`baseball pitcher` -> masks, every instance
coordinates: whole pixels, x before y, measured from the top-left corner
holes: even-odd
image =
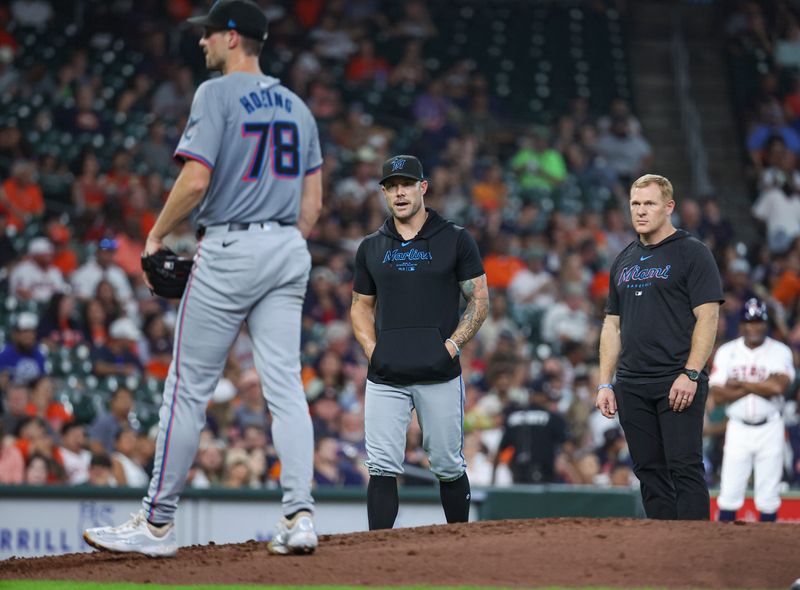
[[[146,243],[145,256],[161,251],[163,238],[196,207],[201,240],[178,312],[173,357],[163,395],[153,476],[141,511],[121,526],[90,529],[83,534],[86,541],[98,549],[163,556],[176,554],[177,546],[173,522],[178,500],[198,446],[206,408],[222,372],[229,348],[246,321],[253,341],[256,365],[273,420],[272,433],[280,461],[284,516],[268,549],[277,554],[312,553],[318,544],[312,519],[313,430],[301,381],[299,360],[301,311],[311,263],[305,239],[321,209],[321,154],[316,121],[303,101],[274,78],[262,74],[258,57],[267,34],[267,20],[260,8],[250,0],[220,0],[206,16],[188,19],[205,30],[200,43],[208,68],[223,74],[200,85],[194,98],[190,116],[174,156],[185,164]]]

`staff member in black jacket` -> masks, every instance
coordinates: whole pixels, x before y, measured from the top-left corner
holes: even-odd
[[[357,250],[351,312],[354,333],[369,360],[365,408],[367,464],[370,475],[367,506],[370,529],[393,528],[399,506],[396,477],[402,473],[406,436],[412,409],[416,410],[432,471],[440,481],[440,495],[447,522],[466,522],[469,515],[470,489],[463,452],[463,423],[464,389],[458,355],[462,347],[476,334],[487,315],[489,306],[486,278],[477,245],[467,230],[443,219],[434,210],[424,207],[424,195],[428,186],[419,160],[415,156],[399,155],[385,161],[380,185],[391,214],[380,230],[366,237]],[[468,303],[461,318],[458,314],[461,293]]]
[[[715,340],[720,304],[724,301],[719,271],[711,253],[704,244],[686,232],[675,228],[670,220],[675,204],[671,182],[662,176],[648,174],[633,182],[630,194],[632,225],[640,236],[620,253],[611,268],[611,286],[600,341],[600,378],[596,406],[607,418],[612,418],[618,409],[634,464],[634,471],[639,480],[646,514],[649,518],[708,520],[710,509],[702,456],[702,427],[708,388],[706,364]],[[610,383],[616,366],[617,385]]]

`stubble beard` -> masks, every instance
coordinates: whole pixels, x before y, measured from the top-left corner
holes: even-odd
[[[421,198],[411,209],[408,213],[402,216],[397,213],[396,209],[392,208],[392,212],[395,219],[402,222],[406,222],[412,218],[418,213],[422,205]]]

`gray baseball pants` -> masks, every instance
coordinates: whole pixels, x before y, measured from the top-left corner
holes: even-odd
[[[224,368],[228,352],[243,322],[247,322],[254,349],[254,360],[272,418],[272,437],[280,461],[283,511],[286,515],[302,509],[313,509],[311,486],[313,475],[313,432],[308,406],[300,378],[300,348],[301,314],[311,263],[306,243],[296,227],[267,222],[262,224],[251,224],[249,230],[230,232],[227,225],[209,227],[199,245],[192,273],[178,310],[172,361],[164,389],[153,474],[143,506],[152,522],[171,522],[190,467],[196,455],[200,433],[205,423],[207,406]]]
[[[403,466],[406,444],[406,433],[411,421],[411,411],[415,408],[421,428],[423,448],[428,457],[431,470],[440,481],[453,481],[462,476],[466,469],[466,462],[463,454],[464,432],[464,391],[463,382],[460,376],[447,382],[404,386],[379,384],[367,380],[365,407],[365,429],[367,458],[366,465],[371,475],[384,476],[396,476],[404,472]]]

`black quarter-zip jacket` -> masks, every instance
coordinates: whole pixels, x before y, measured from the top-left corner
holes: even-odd
[[[673,379],[682,371],[689,356],[692,334],[696,321],[693,309],[702,304],[714,301],[723,302],[724,298],[719,270],[708,247],[684,230],[678,230],[657,244],[645,245],[638,239],[629,244],[618,256],[611,267],[609,296],[605,312],[620,317],[621,347],[617,370],[618,380],[644,383]]]
[[[427,208],[428,218],[415,238],[406,241],[397,232],[393,218],[389,217],[380,229],[363,240],[358,249],[355,263],[354,292],[376,297],[375,324],[377,341],[369,367],[368,378],[375,383],[405,385],[416,383],[449,381],[462,373],[458,357],[451,359],[444,342],[457,327],[459,318],[460,282],[481,276],[484,271],[477,245],[472,237],[464,228],[444,219],[434,210]]]

